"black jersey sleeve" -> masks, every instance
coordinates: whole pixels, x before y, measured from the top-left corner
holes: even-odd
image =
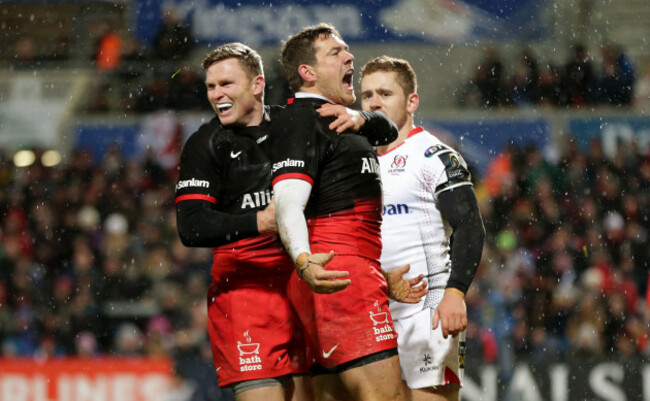
[[[179,235],[183,244],[190,247],[214,247],[258,235],[256,212],[241,214],[232,214],[216,211],[206,201],[188,200],[176,204],[177,224]]]
[[[451,272],[446,288],[455,288],[466,293],[474,277],[481,259],[485,234],[485,230],[479,209],[475,193],[471,186],[462,186],[441,192],[438,197],[440,214],[452,226],[451,249]]]
[[[361,113],[366,122],[361,128],[358,133],[367,138],[371,145],[376,146],[386,145],[394,141],[398,136],[398,129],[396,125],[381,112],[373,111],[361,111]]]
[[[218,211],[216,206],[219,201],[218,196],[221,186],[222,163],[211,140],[216,130],[222,129],[219,124],[213,121],[203,126],[189,138],[183,149],[181,156],[179,177],[176,187],[176,207],[177,229],[183,245],[197,247],[214,247],[258,234],[256,212],[235,215]]]

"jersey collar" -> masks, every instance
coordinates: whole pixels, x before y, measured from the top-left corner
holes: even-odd
[[[333,103],[332,101],[324,96],[316,94],[305,92],[296,92],[294,97],[297,99],[300,98],[314,98],[326,101],[329,103]]]
[[[424,129],[422,126],[418,126],[418,127],[413,128],[409,133],[407,137],[408,138],[409,138],[419,133],[424,131]]]
[[[406,139],[407,139],[419,133],[424,131],[423,127],[422,126],[418,126],[418,127],[413,128],[409,133]],[[378,156],[382,156],[391,152],[400,147],[406,142],[404,140],[403,142],[386,152],[379,154],[378,155]]]

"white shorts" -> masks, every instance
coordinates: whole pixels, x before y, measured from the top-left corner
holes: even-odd
[[[432,330],[432,320],[434,309],[426,308],[416,314],[403,319],[394,320],[394,326],[398,336],[398,350],[402,375],[409,388],[413,389],[430,388],[455,383],[462,386],[464,368],[465,344],[465,331],[455,337],[449,336],[444,340],[440,324],[436,330]]]

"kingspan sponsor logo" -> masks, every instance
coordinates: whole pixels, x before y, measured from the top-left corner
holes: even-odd
[[[411,213],[408,205],[406,204],[387,204],[383,206],[382,216],[383,215],[396,215],[409,214]]]
[[[302,160],[297,160],[286,158],[288,159],[273,164],[272,171],[273,172],[274,172],[282,168],[291,167],[304,167],[306,163]]]
[[[211,187],[209,181],[205,180],[200,180],[193,178],[186,180],[182,180],[177,183],[176,188],[177,191],[184,188],[189,187],[194,187],[207,188]]]

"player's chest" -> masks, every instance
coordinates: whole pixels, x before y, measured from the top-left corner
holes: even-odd
[[[380,169],[382,182],[390,182],[396,184],[402,182],[406,185],[412,185],[413,180],[417,180],[417,164],[418,162],[414,156],[409,154],[406,152],[399,152],[399,148],[395,151],[391,152],[378,158]]]
[[[222,179],[232,185],[244,183],[249,183],[252,181],[263,181],[265,177],[270,176],[270,167],[271,163],[266,149],[252,141],[241,141],[230,144],[229,148],[224,150],[221,159],[223,163],[223,175]]]

